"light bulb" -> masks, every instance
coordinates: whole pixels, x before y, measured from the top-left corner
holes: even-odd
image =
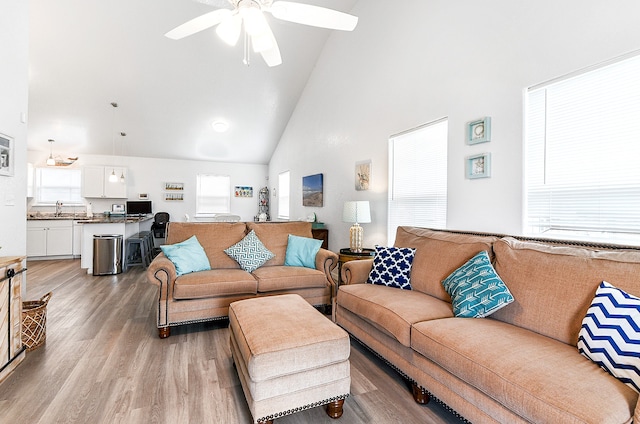
[[[46,162],[46,165],[49,166],[54,166],[55,164],[55,160],[52,155],[50,155]]]
[[[118,181],[118,178],[116,174],[115,175],[115,171],[113,168],[112,173],[109,177],[109,182],[114,183]]]

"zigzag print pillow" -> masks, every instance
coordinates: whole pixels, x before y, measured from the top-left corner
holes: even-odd
[[[381,285],[408,290],[412,289],[410,282],[410,276],[412,264],[415,254],[415,248],[404,248],[375,246],[375,255],[373,265],[366,283]]]
[[[577,347],[581,353],[637,392],[640,392],[640,298],[631,295],[603,281],[600,285],[583,321],[579,336]]]
[[[230,247],[224,250],[226,254],[236,260],[242,269],[248,272],[252,272],[274,257],[276,255],[266,248],[256,235],[254,230],[251,230],[242,240]]]

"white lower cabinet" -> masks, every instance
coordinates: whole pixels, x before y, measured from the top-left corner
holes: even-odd
[[[70,220],[29,220],[27,223],[27,257],[56,256],[71,256],[73,253],[73,222]]]

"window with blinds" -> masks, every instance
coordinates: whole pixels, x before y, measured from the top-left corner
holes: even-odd
[[[230,213],[230,205],[231,189],[230,176],[220,175],[197,174],[196,201],[196,217],[211,217],[219,213]]]
[[[36,168],[35,173],[35,197],[37,205],[52,205],[59,201],[67,205],[75,204],[76,205],[82,205],[83,201],[81,194],[81,179],[82,174],[80,169],[71,169],[56,167],[48,168]]]
[[[286,171],[279,174],[278,179],[278,218],[283,219],[289,219],[290,217],[290,171]]]
[[[389,156],[388,241],[390,245],[394,242],[397,227],[402,225],[435,228],[446,228],[447,202],[447,152],[448,120],[445,118],[393,136],[389,140]]]
[[[621,239],[640,240],[640,95],[640,56],[636,55],[612,62],[529,89],[526,96],[525,145],[525,233],[535,235],[545,234],[578,239],[616,241]]]

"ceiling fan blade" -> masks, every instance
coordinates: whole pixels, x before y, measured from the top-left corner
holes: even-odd
[[[356,27],[358,20],[356,16],[330,9],[322,7],[285,1],[277,1],[272,4],[269,9],[273,16],[279,19],[296,23],[324,28],[347,31],[351,31]]]
[[[274,35],[269,27],[262,36],[269,38],[271,43],[271,47],[265,50],[259,51],[265,61],[269,67],[273,67],[282,64],[282,60],[279,48],[276,40]]]
[[[231,16],[232,11],[227,9],[218,9],[195,18],[181,25],[166,33],[165,36],[174,40],[178,40],[198,32],[214,26]]]

